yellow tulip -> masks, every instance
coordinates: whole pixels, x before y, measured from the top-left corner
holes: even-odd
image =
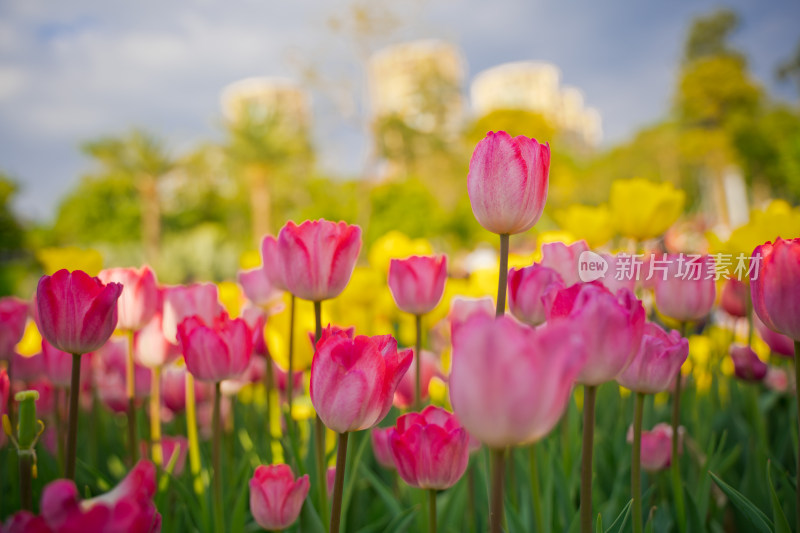
[[[36,254],[37,258],[43,266],[45,274],[50,275],[61,269],[66,269],[72,271],[77,270],[81,270],[92,276],[96,276],[103,267],[103,258],[99,251],[92,249],[83,249],[75,247],[63,247],[59,248],[53,247],[40,249]]]
[[[36,325],[33,320],[28,320],[22,338],[15,348],[16,352],[24,356],[29,357],[38,354],[41,350],[41,346],[42,338]]]
[[[433,254],[433,248],[430,242],[424,239],[412,239],[401,232],[397,231],[390,231],[376,240],[372,245],[368,254],[368,261],[371,266],[387,276],[391,259],[396,258],[406,258],[412,255],[429,255]]]
[[[606,205],[590,206],[575,204],[554,213],[554,217],[558,224],[566,231],[578,236],[586,241],[590,248],[598,247],[607,243],[614,235],[612,226],[611,213]]]
[[[241,288],[236,283],[228,281],[224,281],[219,283],[218,284],[218,291],[220,303],[221,303],[231,318],[238,317],[245,301]]]
[[[661,236],[679,217],[685,204],[685,193],[668,182],[657,183],[638,178],[627,180],[618,180],[612,183],[610,195],[610,204],[611,218],[613,226],[621,235],[639,240],[645,240]]]
[[[749,222],[735,229],[724,242],[716,235],[710,232],[707,236],[712,253],[728,254],[734,262],[741,253],[748,258],[755,247],[768,241],[774,241],[776,237],[792,238],[800,234],[800,208],[793,208],[786,202],[782,200],[774,200],[763,210],[751,210]]]

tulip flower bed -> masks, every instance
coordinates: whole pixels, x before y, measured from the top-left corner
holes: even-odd
[[[301,531],[306,532],[537,531],[798,531],[798,409],[794,355],[800,340],[800,240],[786,234],[751,251],[745,277],[721,276],[721,255],[644,252],[670,224],[651,234],[633,220],[635,254],[593,254],[584,242],[544,244],[536,262],[509,267],[510,236],[530,230],[543,214],[549,178],[550,146],[498,131],[477,144],[466,186],[478,222],[499,236],[500,254],[492,289],[482,291],[449,275],[446,256],[390,254],[377,285],[367,286],[356,267],[363,246],[359,226],[325,221],[288,222],[276,237],[264,236],[261,267],[239,273],[240,297],[222,303],[220,288],[210,282],[160,288],[151,269],[109,269],[95,278],[77,269],[41,277],[33,302],[0,298],[0,405],[5,433],[0,437],[0,531]],[[16,351],[35,332],[41,335],[41,353],[29,357]],[[602,261],[610,271],[587,280],[589,259]],[[640,275],[614,276],[639,256]],[[388,289],[394,311],[383,314],[381,297]]]

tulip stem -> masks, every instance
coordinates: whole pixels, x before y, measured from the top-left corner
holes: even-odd
[[[76,447],[78,412],[78,401],[80,393],[80,376],[81,354],[73,354],[71,377],[68,428],[66,467],[65,477],[71,480],[75,480]]]
[[[642,522],[641,480],[640,470],[641,464],[641,441],[644,399],[644,393],[636,393],[634,407],[633,434],[632,464],[631,469],[632,507],[633,529],[634,533],[642,533]]]
[[[544,532],[543,515],[542,511],[537,460],[536,453],[536,445],[532,444],[529,448],[529,472],[531,487],[531,492],[532,504],[534,515],[534,519],[536,526],[536,531],[540,533]]]
[[[325,427],[318,414],[316,415],[315,424],[316,459],[318,476],[318,494],[320,509],[320,515],[325,526],[325,531],[329,530],[330,525],[325,523],[328,516],[328,508],[326,480],[327,471],[325,457],[326,453],[325,438]],[[316,344],[321,337],[322,331],[321,308],[321,301],[314,301],[315,327],[315,351],[316,349]]]
[[[503,494],[504,484],[505,456],[506,450],[502,448],[491,449],[492,465],[492,477],[491,496],[490,519],[490,533],[500,533],[502,529],[501,525],[503,520]]]
[[[592,473],[594,428],[595,422],[595,412],[596,386],[584,385],[583,414],[584,419],[583,430],[580,499],[580,520],[582,533],[591,533],[593,526],[592,503]]]
[[[194,378],[187,370],[186,375],[185,391],[186,405],[186,418],[189,459],[193,480],[194,491],[198,496],[202,496],[203,492],[204,484],[201,478],[201,465],[198,434],[197,429],[196,406]]]
[[[436,498],[437,494],[435,489],[428,489],[429,509],[429,533],[436,533],[437,529],[436,502]]]
[[[58,464],[60,468],[63,468],[65,459],[64,442],[64,436],[62,416],[61,408],[64,390],[59,386],[54,387],[55,403],[53,410],[55,425],[55,431],[57,443],[57,454]]]
[[[221,453],[221,436],[222,430],[220,417],[221,405],[221,382],[217,381],[215,385],[212,421],[213,432],[212,443],[213,479],[213,492],[214,514],[215,532],[220,533],[225,531],[223,519],[222,484]]]
[[[292,435],[294,430],[292,413],[293,399],[293,385],[294,363],[293,359],[294,345],[294,335],[295,309],[296,297],[292,294],[290,298],[289,321],[288,352],[288,378],[286,387],[288,410],[289,415],[287,419],[287,429],[289,434]]]
[[[506,294],[507,288],[508,266],[509,243],[510,235],[508,234],[500,234],[500,253],[499,276],[496,307],[496,317],[504,316],[505,308]]]
[[[685,532],[685,521],[684,498],[680,470],[680,462],[678,453],[679,443],[680,407],[680,399],[682,383],[682,373],[679,371],[676,377],[676,381],[673,396],[673,406],[671,423],[672,427],[671,456],[671,473],[674,497],[675,501],[676,519],[681,532]]]
[[[128,430],[129,460],[131,467],[135,464],[138,457],[137,429],[135,403],[135,374],[134,351],[134,331],[127,331],[128,343],[128,350],[126,362],[126,378],[127,408]]]
[[[152,460],[157,467],[163,466],[163,453],[161,439],[161,424],[160,417],[161,403],[160,396],[161,366],[157,366],[152,369],[150,404],[151,445],[152,443]]]
[[[800,436],[800,393],[797,385],[800,384],[800,366],[798,363],[798,357],[800,357],[800,341],[794,341],[794,355],[793,362],[795,373],[795,379],[796,397],[798,412],[798,430]],[[797,505],[796,517],[797,527],[797,531],[800,531],[800,490],[796,490]],[[800,476],[800,444],[798,450],[797,475]]]
[[[422,336],[422,315],[417,315],[415,315],[416,334],[415,357],[415,391],[414,402],[415,410],[422,410],[421,372],[421,358]]]
[[[339,533],[341,518],[341,510],[343,490],[343,486],[346,464],[347,449],[349,432],[339,433],[334,488],[331,516],[330,529],[331,533]],[[326,486],[326,472],[319,483],[324,487]]]
[[[32,473],[33,463],[31,450],[19,450],[20,487],[21,505],[21,509],[28,511],[33,511],[32,502]]]
[[[264,381],[266,398],[265,403],[265,420],[267,432],[266,439],[266,458],[269,465],[273,463],[272,445],[273,441],[272,424],[272,394],[274,378],[273,375],[272,359],[268,351],[265,356],[266,364]]]

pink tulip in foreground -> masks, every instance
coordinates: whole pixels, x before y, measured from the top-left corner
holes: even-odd
[[[305,475],[296,480],[289,466],[284,464],[268,465],[262,465],[257,467],[249,483],[250,489],[250,510],[257,524],[266,530],[275,531],[286,529],[297,520],[310,487],[309,476]]]
[[[0,299],[0,360],[10,361],[15,349],[16,344],[20,341],[24,333],[28,314],[28,303],[13,297],[4,297]]]
[[[669,390],[670,386],[678,374],[682,365],[687,358],[689,349],[688,340],[682,337],[678,331],[665,332],[660,326],[648,322],[644,328],[644,335],[639,348],[631,363],[617,378],[617,382],[624,387],[639,393],[652,394]]]
[[[177,333],[179,324],[185,319],[192,316],[197,316],[204,323],[211,324],[218,315],[224,310],[218,299],[218,291],[217,286],[211,283],[198,283],[190,285],[167,287],[163,289],[162,325],[165,337],[171,342],[178,344]]]
[[[583,335],[587,353],[586,362],[577,378],[577,382],[585,385],[596,386],[614,379],[628,366],[640,345],[644,328],[645,314],[642,303],[628,289],[622,289],[615,295],[598,282],[576,284],[571,287],[546,294],[548,322],[564,321]]]
[[[751,277],[751,293],[754,310],[765,325],[774,331],[784,334],[796,342],[800,340],[800,269],[800,238],[784,240],[779,237],[772,243],[766,243],[755,248],[752,255],[761,257],[761,263],[758,269],[758,275]]]
[[[465,472],[469,458],[469,436],[454,415],[439,407],[429,406],[420,413],[409,413],[398,418],[395,428],[390,428],[389,436],[392,455],[399,475],[406,483],[417,488],[442,490],[453,486]]]
[[[43,276],[39,281],[36,297],[40,332],[54,347],[71,354],[83,354],[96,350],[106,342],[113,332],[117,324],[117,301],[123,289],[121,284],[113,282],[106,284],[80,270],[73,271],[59,270],[51,276]]]
[[[385,428],[374,428],[370,431],[373,454],[377,462],[382,466],[389,469],[395,469],[394,461],[391,450],[390,435],[394,428],[389,427]]]
[[[415,315],[423,315],[433,310],[440,301],[444,292],[444,287],[447,276],[447,261],[445,255],[439,256],[413,256],[406,259],[392,259],[390,265],[388,276],[388,284],[395,302],[402,311]]]
[[[654,284],[656,306],[659,312],[666,316],[679,321],[689,321],[700,320],[709,314],[714,304],[716,292],[716,283],[714,279],[714,259],[709,256],[694,256],[669,254],[665,257],[655,256],[651,259],[652,264],[653,276],[651,280]]]
[[[565,410],[574,383],[586,359],[586,351],[582,337],[569,323],[547,324],[536,330],[520,324],[509,317],[493,318],[477,313],[455,332],[450,381],[450,396],[454,412],[467,431],[488,446],[498,449],[537,441],[550,432]]]
[[[513,268],[509,271],[508,276],[509,309],[512,315],[523,323],[533,326],[541,325],[546,320],[546,312],[543,297],[546,292],[565,288],[565,284],[558,272],[540,264],[535,264],[519,269]]]
[[[651,431],[642,431],[641,436],[641,465],[644,470],[654,472],[666,469],[670,466],[672,454],[671,444],[673,432],[671,425],[664,423],[655,425]],[[627,442],[633,443],[633,427],[630,427],[627,436]]]
[[[765,377],[768,371],[768,366],[758,356],[752,348],[746,345],[734,344],[730,346],[729,352],[734,365],[734,372],[737,378],[745,381],[756,382],[762,381]]]
[[[560,276],[567,287],[572,285],[581,281],[579,275],[579,258],[582,253],[589,250],[587,243],[582,240],[568,245],[562,242],[558,242],[546,243],[542,245],[542,259],[540,264],[557,272]]]
[[[291,293],[302,299],[317,302],[338,296],[344,289],[351,277],[361,246],[361,228],[356,225],[349,225],[344,222],[336,223],[321,219],[314,221],[305,221],[299,226],[290,221],[281,230],[278,237],[278,251],[283,264],[286,286]]]
[[[398,384],[412,362],[412,350],[397,351],[397,340],[388,335],[371,337],[361,336],[350,339],[342,335],[335,335],[318,345],[311,364],[310,395],[313,406],[326,426],[338,433],[357,431],[370,428],[378,424],[390,410],[394,394]]]
[[[114,268],[101,271],[97,277],[104,283],[115,282],[121,284],[123,288],[122,293],[118,301],[118,322],[117,327],[122,330],[137,331],[143,327],[152,317],[159,307],[159,300],[160,296],[155,275],[148,265],[140,269],[132,268]]]
[[[513,137],[503,131],[487,133],[486,137],[478,143],[470,160],[467,187],[473,212],[477,220],[485,229],[498,234],[516,234],[526,231],[535,225],[542,213],[547,198],[550,161],[550,144],[540,144],[535,140],[523,136]]]
[[[224,313],[207,325],[197,317],[190,317],[178,324],[178,337],[187,368],[197,380],[210,382],[219,382],[239,376],[247,368],[252,352],[252,333],[242,318],[231,319]]]

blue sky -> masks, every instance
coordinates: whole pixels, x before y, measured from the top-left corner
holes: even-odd
[[[390,10],[394,28],[360,42],[330,28],[329,20],[345,17],[352,0],[292,0],[172,1],[73,0],[69,2],[47,2],[43,0],[4,0],[0,5],[0,169],[12,175],[22,186],[15,208],[24,218],[47,220],[60,199],[91,166],[78,150],[81,142],[107,134],[121,133],[136,125],[160,135],[174,154],[182,153],[199,140],[220,138],[219,91],[229,82],[256,74],[298,78],[311,71],[317,147],[322,151],[321,164],[342,174],[359,170],[364,146],[356,116],[362,105],[362,84],[358,64],[363,51],[408,39],[441,37],[462,47],[468,66],[468,81],[479,71],[503,62],[530,59],[554,62],[562,70],[562,82],[582,89],[587,104],[601,111],[606,143],[619,142],[668,111],[683,40],[692,17],[725,5],[741,13],[743,23],[733,42],[748,55],[755,77],[777,97],[797,100],[796,88],[776,83],[773,73],[777,64],[791,54],[800,40],[800,1],[788,1],[616,0],[597,2],[570,0],[410,0],[380,3]]]

